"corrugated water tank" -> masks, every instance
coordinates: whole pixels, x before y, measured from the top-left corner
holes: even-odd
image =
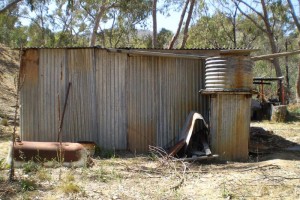
[[[219,56],[217,57],[213,57],[206,59],[206,66],[205,85],[207,90],[213,90],[236,89],[240,89],[244,90],[251,89],[252,85],[253,76],[252,71],[252,62],[249,56]]]
[[[252,71],[252,61],[248,55],[233,54],[217,56],[206,59],[206,71],[205,90],[201,93],[210,95],[210,143],[213,154],[218,154],[221,160],[244,161],[248,159],[248,142],[250,126],[250,110],[251,94],[253,74]]]

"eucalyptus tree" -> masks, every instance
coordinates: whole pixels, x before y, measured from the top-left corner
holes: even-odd
[[[97,36],[100,36],[103,46],[107,46],[107,41],[106,37],[109,37],[108,41],[110,46],[118,46],[120,38],[128,36],[128,33],[135,30],[135,26],[142,23],[150,15],[152,2],[151,0],[133,0],[129,1],[115,0],[88,0],[84,2],[80,1],[81,7],[85,12],[85,15],[89,16],[88,18],[91,25],[92,29],[90,40],[90,46],[96,45],[97,40]],[[108,28],[100,26],[111,26]],[[115,40],[114,44],[111,43]],[[113,36],[118,38],[112,38]]]
[[[157,46],[157,0],[153,0],[152,5],[152,15],[153,27],[152,42],[152,48],[156,48]]]
[[[296,4],[295,1],[287,0],[287,2],[291,16],[292,16],[294,24],[296,25],[298,32],[299,35],[300,31],[300,22],[299,15],[296,14],[295,7],[298,6],[299,8],[300,4],[300,1],[298,0],[298,1]],[[296,82],[296,97],[298,104],[300,101],[300,62],[298,65],[297,79]],[[300,48],[300,40],[298,43],[298,48]]]
[[[42,0],[40,1],[33,1],[32,4],[32,8],[30,5],[31,8],[26,7],[24,10],[23,17],[26,17],[30,22],[27,35],[28,35],[28,45],[31,46],[39,46],[37,47],[44,46],[53,47],[55,43],[55,39],[52,25],[54,24],[53,18],[50,10],[50,6],[51,0]]]
[[[12,9],[17,6],[17,4],[21,2],[23,0],[14,0],[10,1],[1,1],[0,4],[0,14],[3,13],[4,13],[9,10]]]
[[[191,26],[189,34],[190,36],[187,42],[187,47],[191,48],[195,48],[199,47],[204,48],[214,48],[231,47],[233,43],[232,38],[231,23],[222,12],[217,11],[211,15],[207,12],[199,18],[195,24]]]
[[[27,38],[25,32],[26,32],[26,28],[22,27],[18,17],[18,9],[13,9],[15,10],[8,10],[4,13],[0,14],[0,43],[4,44],[11,47],[23,46],[26,45]]]
[[[279,51],[278,43],[278,39],[284,30],[286,23],[288,19],[286,14],[287,8],[281,4],[281,1],[274,0],[264,1],[266,0],[254,1],[250,2],[245,0],[233,0],[238,10],[242,14],[252,22],[252,24],[262,31],[268,39],[271,51],[271,53],[278,53]],[[280,67],[279,58],[275,58],[271,60],[276,72],[276,76],[278,77],[282,76],[282,71]]]

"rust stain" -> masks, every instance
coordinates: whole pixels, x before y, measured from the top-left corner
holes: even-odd
[[[24,83],[27,84],[36,84],[38,80],[39,68],[39,53],[37,49],[27,49],[22,55],[21,63],[20,68],[20,78],[24,78]]]
[[[27,161],[32,160],[37,161],[41,161],[48,160],[46,161],[56,160],[58,159],[60,144],[57,142],[35,142],[23,141],[21,142],[16,142],[14,146],[14,156],[15,160],[20,161]],[[78,152],[80,151],[84,149],[84,148],[81,144],[77,143],[62,143],[62,150],[64,162],[74,162],[80,160],[81,156],[82,155]]]

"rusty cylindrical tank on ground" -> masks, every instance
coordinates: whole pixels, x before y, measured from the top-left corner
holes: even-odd
[[[248,159],[248,143],[250,124],[251,95],[253,74],[252,71],[252,62],[249,56],[250,50],[245,50],[241,52],[232,50],[232,52],[227,52],[226,55],[221,55],[217,57],[211,57],[206,60],[206,76],[205,83],[206,87],[202,94],[210,95],[210,143],[213,154],[218,154],[221,160],[244,161]]]

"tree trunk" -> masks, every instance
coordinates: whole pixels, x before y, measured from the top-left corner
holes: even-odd
[[[274,31],[273,27],[270,22],[270,19],[268,15],[267,5],[265,1],[266,0],[260,0],[262,8],[262,13],[257,10],[253,7],[248,4],[247,1],[241,0],[236,0],[241,3],[242,3],[247,7],[258,15],[258,17],[262,19],[264,23],[264,27],[259,24],[256,19],[242,11],[241,7],[236,3],[235,4],[240,12],[245,16],[252,21],[254,25],[255,25],[262,31],[266,34],[269,40],[270,45],[272,54],[277,53],[278,53],[278,48],[276,44],[276,41],[274,37]],[[272,61],[272,63],[275,69],[277,78],[282,76],[282,72],[280,67],[279,60],[278,58],[274,58]]]
[[[188,30],[192,15],[194,9],[195,1],[196,0],[190,0],[190,6],[187,18],[185,25],[184,32],[183,40],[182,43],[181,48],[182,50],[185,46],[189,35],[188,34]]]
[[[106,6],[107,0],[103,0],[102,3],[102,4],[99,9],[95,18],[95,23],[93,29],[93,31],[91,37],[90,46],[95,46],[96,41],[97,31],[99,27],[101,18],[103,17],[104,13],[106,10]]]
[[[300,103],[300,62],[298,65],[298,74],[296,84],[296,97],[297,103]]]
[[[291,1],[292,0],[287,0],[288,4],[290,8],[291,13],[295,24],[298,30],[299,33],[300,30],[300,23],[298,19],[298,16],[297,16],[293,5]],[[298,74],[296,82],[296,99],[297,103],[300,103],[300,62],[298,65]],[[300,40],[298,43],[298,44],[300,48]],[[298,0],[298,3],[300,3],[300,1]]]
[[[261,4],[263,9],[264,16],[263,20],[265,24],[266,30],[271,47],[271,50],[273,54],[276,53],[278,53],[278,48],[276,44],[275,38],[274,37],[274,33],[272,29],[270,28],[272,27],[269,20],[268,13],[266,6],[266,4],[264,0],[261,0]],[[272,61],[272,65],[273,64],[275,68],[277,78],[282,76],[282,72],[280,67],[279,60],[278,58],[274,58]]]
[[[294,7],[291,1],[292,0],[287,0],[288,4],[289,8],[290,6],[290,12],[291,10],[292,17],[296,26],[299,31],[300,31],[300,24],[296,14],[295,11]]]
[[[179,35],[181,28],[184,18],[189,2],[189,0],[186,0],[184,7],[182,11],[180,19],[177,30],[171,41],[169,45],[169,49],[173,49],[175,43]]]
[[[152,44],[152,48],[156,48],[157,46],[157,15],[156,17],[157,11],[157,0],[153,0],[152,11],[153,27],[153,31]]]
[[[276,75],[277,77],[281,77],[282,76],[282,72],[280,66],[279,59],[280,58],[276,57],[271,61],[274,67],[275,67]],[[278,51],[276,43],[274,38],[272,34],[270,33],[268,33],[269,43],[270,41],[271,49],[272,53],[278,53]]]

